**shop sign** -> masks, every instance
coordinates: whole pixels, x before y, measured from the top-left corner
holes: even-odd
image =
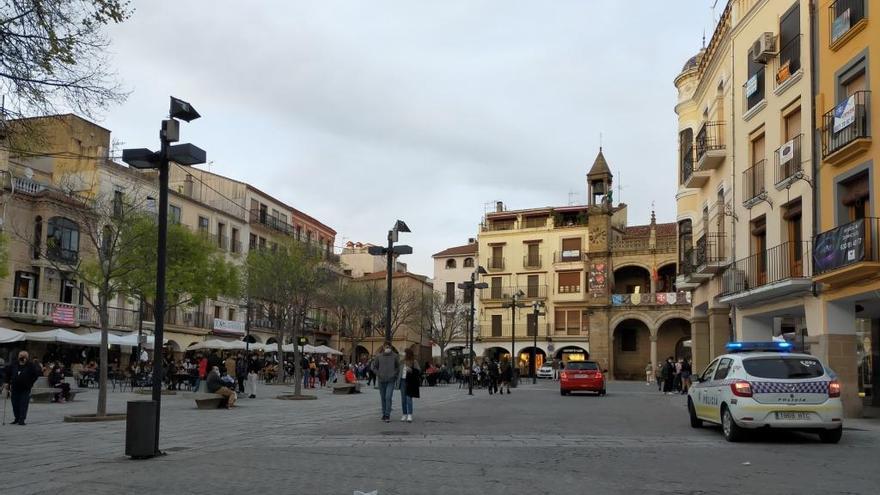
[[[864,245],[865,237],[865,223],[863,218],[820,234],[815,238],[814,253],[814,265],[816,273],[826,272],[837,268],[862,261],[865,255]]]
[[[216,332],[227,334],[245,335],[245,325],[243,322],[214,318],[213,329]]]
[[[779,161],[780,165],[784,165],[793,159],[794,155],[794,138],[784,144],[779,150]]]

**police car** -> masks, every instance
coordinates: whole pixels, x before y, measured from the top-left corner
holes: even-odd
[[[728,354],[716,357],[700,375],[693,377],[693,384],[688,393],[688,409],[691,427],[698,428],[706,421],[721,425],[725,439],[732,442],[741,441],[746,430],[768,427],[804,430],[816,432],[823,443],[836,443],[842,438],[843,412],[840,396],[841,388],[833,372],[824,366],[818,358],[805,354],[791,353],[791,344],[787,342],[732,342],[727,345]]]

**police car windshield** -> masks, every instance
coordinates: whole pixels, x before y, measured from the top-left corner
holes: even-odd
[[[743,363],[744,368],[747,373],[752,376],[761,378],[780,379],[803,379],[816,378],[822,376],[824,372],[822,365],[818,360],[811,358],[788,356],[771,356],[769,357],[757,357],[745,359]]]
[[[598,370],[598,365],[594,362],[570,362],[566,365],[566,369],[573,370]]]

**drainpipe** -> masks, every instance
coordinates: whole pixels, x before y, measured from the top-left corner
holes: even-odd
[[[818,86],[818,28],[816,16],[816,0],[810,0],[809,5],[810,39],[810,60],[811,90],[810,101],[812,149],[811,165],[812,183],[812,203],[811,207],[812,215],[812,232],[811,241],[818,234],[819,214],[818,204],[819,200],[818,186],[819,180],[819,162],[821,155],[820,145],[821,134],[817,132],[816,105]],[[811,288],[813,296],[818,297],[818,284],[814,281]]]
[[[737,218],[735,213],[736,197],[736,146],[736,136],[735,132],[736,124],[736,114],[735,109],[736,89],[733,85],[736,64],[735,63],[735,39],[733,35],[734,28],[731,22],[731,72],[730,76],[731,84],[731,103],[730,107],[731,119],[731,209],[731,261],[735,263],[736,257],[736,231]],[[729,333],[730,341],[736,341],[736,309],[735,305],[731,305],[730,310],[730,329]]]

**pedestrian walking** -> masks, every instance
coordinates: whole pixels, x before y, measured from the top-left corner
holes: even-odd
[[[401,421],[406,422],[413,422],[413,398],[420,398],[419,389],[421,379],[420,374],[420,370],[414,356],[412,349],[406,349],[404,353],[404,360],[400,369],[400,387],[402,410],[402,416]]]
[[[510,388],[511,382],[513,378],[513,367],[509,360],[503,360],[501,366],[500,372],[501,378],[501,386],[498,391],[500,394],[504,394],[504,389],[506,386],[507,394],[510,394]]]
[[[382,410],[382,420],[389,423],[392,406],[393,389],[399,385],[400,363],[396,354],[394,353],[390,342],[385,342],[383,352],[374,358],[372,366],[372,370],[375,375],[379,387]]]
[[[682,388],[681,393],[682,395],[687,394],[691,384],[692,368],[691,364],[690,359],[684,359],[682,363],[681,372],[681,376]]]
[[[491,359],[487,366],[488,380],[489,378],[488,389],[490,395],[498,392],[498,385],[500,378],[500,370],[499,366],[497,362]]]
[[[646,366],[645,370],[646,376],[646,386],[648,386],[652,384],[654,380],[654,369],[653,364],[649,362]]]
[[[246,393],[250,399],[256,398],[256,393],[257,383],[259,379],[259,373],[262,369],[264,365],[264,361],[256,355],[251,355],[250,359],[247,366],[247,382]]]
[[[12,424],[25,425],[30,399],[30,394],[34,384],[38,378],[42,375],[42,369],[38,364],[29,360],[29,354],[25,351],[20,351],[18,355],[18,361],[10,364],[6,369],[5,376],[7,381],[6,386],[7,396],[11,397],[14,419]]]
[[[673,357],[669,356],[666,361],[663,369],[661,373],[661,377],[663,380],[663,390],[666,395],[669,395],[673,393],[673,389],[675,372],[675,365],[673,361]]]

